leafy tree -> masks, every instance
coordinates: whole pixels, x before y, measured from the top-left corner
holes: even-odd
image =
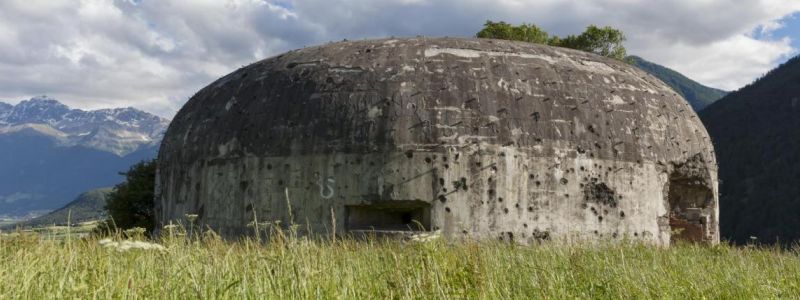
[[[627,56],[625,48],[623,44],[626,39],[624,35],[621,31],[608,26],[601,28],[591,24],[584,32],[577,36],[571,34],[552,45],[595,53],[604,56],[620,60],[624,60]]]
[[[109,215],[109,219],[105,224],[101,224],[102,230],[124,229],[128,229],[136,227],[144,228],[150,233],[154,228],[154,198],[156,163],[154,160],[140,162],[130,167],[128,171],[121,174],[126,176],[126,181],[115,186],[113,190],[109,195],[106,205]]]
[[[475,35],[479,38],[491,38],[500,39],[521,41],[544,44],[547,43],[549,37],[548,33],[535,25],[531,24],[522,24],[517,27],[505,22],[496,22],[488,21],[484,24],[484,28]]]
[[[521,41],[575,49],[598,54],[604,56],[620,60],[626,59],[626,50],[623,44],[626,39],[622,31],[608,26],[604,27],[598,27],[594,25],[588,26],[586,30],[579,35],[570,35],[563,38],[554,35],[552,36],[540,28],[533,24],[524,24],[516,26],[503,22],[498,22],[488,21],[484,24],[484,28],[475,35],[479,38],[490,38]]]

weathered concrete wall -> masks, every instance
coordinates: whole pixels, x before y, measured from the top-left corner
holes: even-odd
[[[500,238],[526,242],[554,238],[641,238],[668,245],[673,228],[702,234],[694,240],[718,242],[717,181],[714,154],[705,129],[687,103],[657,79],[623,63],[581,52],[524,43],[491,40],[418,38],[336,43],[294,51],[242,68],[203,89],[179,112],[166,134],[159,157],[158,218],[163,223],[197,213],[201,222],[230,237],[248,233],[252,219],[288,221],[287,191],[296,223],[320,233],[329,232],[335,219],[337,231],[346,231],[381,218],[418,219],[430,230],[440,230],[448,237]]]

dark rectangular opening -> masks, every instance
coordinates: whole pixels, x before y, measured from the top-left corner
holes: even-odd
[[[391,201],[378,204],[346,206],[346,227],[348,231],[426,231],[430,230],[430,204],[419,201]]]

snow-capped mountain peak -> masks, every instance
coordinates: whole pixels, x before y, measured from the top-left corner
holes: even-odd
[[[56,100],[45,96],[40,96],[19,102],[16,106],[0,102],[0,134],[16,132],[21,128],[34,128],[36,132],[56,138],[62,146],[83,146],[117,154],[123,156],[146,146],[151,146],[159,143],[169,123],[169,120],[132,108],[117,108],[86,111],[79,109],[72,109]],[[41,125],[45,125],[51,129],[44,130]]]

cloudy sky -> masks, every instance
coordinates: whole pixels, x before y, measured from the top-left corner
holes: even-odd
[[[589,24],[608,25],[622,29],[628,37],[628,52],[674,69],[706,85],[729,90],[738,89],[800,51],[800,0],[116,0],[1,0],[0,5],[0,101],[14,103],[32,96],[46,94],[74,107],[89,109],[107,107],[132,106],[170,118],[192,94],[217,78],[247,64],[291,49],[345,39],[376,38],[390,36],[473,36],[486,20],[534,23],[552,33],[560,35],[579,33]]]

